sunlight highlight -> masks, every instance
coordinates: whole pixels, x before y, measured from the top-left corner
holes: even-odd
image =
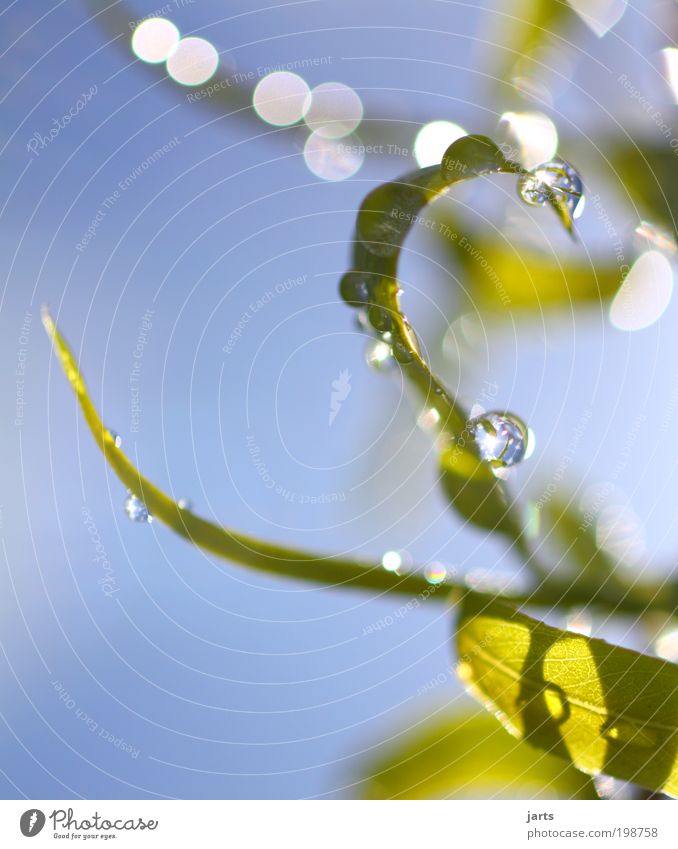
[[[176,48],[167,61],[167,73],[179,84],[189,86],[201,85],[209,80],[216,72],[219,62],[219,57],[218,53],[212,44],[204,39],[196,37],[188,37],[180,40]]]
[[[131,46],[134,53],[138,58],[145,62],[154,64],[166,61],[176,49],[180,39],[180,33],[176,26],[169,20],[162,18],[150,18],[139,24],[132,35]]]
[[[426,167],[438,164],[442,161],[444,153],[451,144],[468,133],[458,124],[448,121],[440,120],[425,124],[418,132],[414,144],[414,157],[419,167]]]
[[[311,95],[309,86],[298,74],[284,71],[269,74],[260,81],[255,89],[253,96],[253,107],[261,119],[274,126],[287,126],[297,123],[305,116],[311,104]]]
[[[670,303],[673,287],[673,271],[670,263],[663,253],[651,249],[642,254],[635,262],[611,304],[609,315],[611,323],[618,329],[629,331],[641,330],[655,323],[662,315]]]

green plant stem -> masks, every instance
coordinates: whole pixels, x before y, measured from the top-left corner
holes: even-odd
[[[335,587],[393,593],[410,598],[428,598],[445,603],[453,603],[470,592],[466,584],[447,582],[437,585],[431,583],[417,570],[399,576],[383,568],[379,562],[322,555],[260,540],[206,520],[181,507],[142,474],[116,445],[114,438],[101,419],[89,395],[78,365],[64,338],[45,308],[42,317],[43,323],[95,441],[109,464],[124,486],[141,499],[153,517],[193,544],[224,559],[277,577],[294,578],[325,587]],[[591,593],[550,580],[530,592],[507,596],[494,593],[473,591],[473,595],[490,600],[499,596],[514,604],[531,604],[540,606],[581,605],[591,604],[604,610],[637,613],[645,609],[635,598],[618,599],[602,594],[591,599]],[[672,593],[662,593],[655,601],[654,609],[676,610],[676,590],[672,587]]]

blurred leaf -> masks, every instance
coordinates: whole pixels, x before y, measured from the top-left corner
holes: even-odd
[[[543,62],[543,57],[539,57],[537,53],[540,47],[546,47],[557,34],[565,31],[577,18],[571,7],[562,0],[518,0],[510,7],[510,14],[501,15],[497,22],[498,33],[494,35],[491,31],[488,37],[490,42],[495,40],[507,47],[501,66],[495,72],[494,76],[499,82],[511,79],[516,75],[529,73],[536,60]]]
[[[594,799],[597,795],[591,779],[557,757],[537,752],[531,747],[511,737],[489,715],[482,713],[464,713],[445,717],[423,718],[415,729],[398,738],[383,757],[369,766],[362,795],[370,799],[515,798],[524,799]]]
[[[553,498],[542,509],[544,534],[551,534],[560,547],[566,552],[566,556],[574,565],[574,579],[583,586],[594,588],[605,584],[608,579],[616,582],[616,561],[597,544],[595,522],[587,522],[584,516],[569,503],[564,500]]]
[[[469,593],[464,600],[457,635],[460,677],[482,702],[509,730],[538,748],[573,762],[578,768],[593,774],[600,772],[674,796],[678,796],[678,666],[594,639],[550,627],[499,601],[488,602]]]
[[[520,526],[511,510],[508,492],[502,482],[496,478],[489,463],[483,461],[470,451],[461,448],[456,444],[441,454],[440,463],[442,486],[450,502],[461,515],[476,525],[491,530],[503,532],[514,538],[521,534]]]
[[[617,182],[621,184],[633,203],[639,208],[639,217],[646,216],[656,224],[668,226],[673,232],[678,232],[678,182],[676,178],[678,171],[678,158],[676,152],[667,144],[659,147],[645,143],[636,144],[629,140],[626,144],[615,143],[605,148],[612,174]]]
[[[565,259],[523,246],[517,247],[498,240],[489,240],[480,236],[465,236],[453,239],[443,236],[438,240],[445,250],[459,263],[465,296],[476,310],[502,312],[520,310],[541,310],[551,308],[597,305],[615,295],[622,282],[618,264],[594,265],[569,256]],[[443,233],[459,233],[458,224],[447,219],[439,230]]]

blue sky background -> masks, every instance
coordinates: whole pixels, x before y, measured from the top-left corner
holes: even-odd
[[[418,563],[438,558],[460,570],[520,568],[502,544],[462,525],[447,509],[436,487],[435,452],[400,384],[364,366],[365,339],[337,294],[337,280],[345,268],[356,209],[371,186],[414,167],[412,155],[370,156],[354,178],[333,184],[311,175],[302,156],[303,135],[187,100],[188,92],[133,58],[129,31],[110,32],[96,15],[104,3],[0,3],[2,106],[0,177],[1,350],[0,705],[0,789],[5,798],[89,797],[289,798],[348,794],[361,764],[383,739],[437,712],[470,704],[451,675],[450,612],[431,603],[366,636],[366,628],[395,613],[403,599],[316,588],[261,576],[195,550],[158,524],[134,525],[123,514],[124,491],[91,440],[40,326],[39,305],[48,302],[81,361],[94,399],[144,473],[174,495],[190,497],[198,512],[242,531],[311,549],[378,556],[386,549],[406,548]],[[515,486],[537,493],[561,459],[583,414],[589,418],[567,477],[572,486],[606,482],[637,416],[643,415],[643,436],[615,478],[644,523],[649,562],[665,570],[678,546],[675,510],[659,496],[675,483],[676,305],[672,304],[658,323],[637,334],[612,329],[602,308],[500,322],[465,361],[460,388],[471,398],[486,378],[498,381],[500,405],[518,411],[538,433],[538,452],[515,477]],[[353,86],[363,99],[370,134],[385,132],[373,119],[396,119],[392,132],[410,144],[422,123],[441,118],[493,136],[501,113],[520,105],[498,73],[506,59],[506,20],[487,3],[304,2],[257,9],[250,3],[197,0],[166,12],[184,33],[206,37],[243,70],[319,56],[332,60],[301,71],[311,85],[337,80]],[[577,149],[589,190],[601,193],[620,233],[634,227],[638,216],[602,166],[605,144],[627,131],[654,141],[658,130],[615,80],[625,72],[678,128],[678,117],[651,59],[668,41],[657,27],[662,4],[642,3],[601,40],[582,25],[569,33],[575,55],[548,111],[560,131],[563,153]],[[454,308],[455,269],[443,270],[425,233],[410,240],[402,274],[412,284],[407,308],[449,381],[458,381],[454,365],[441,359],[442,313]],[[481,204],[492,224],[508,232],[528,229],[532,212],[518,209],[512,187],[462,189],[456,204]],[[572,248],[540,210],[535,213],[555,252],[611,257],[610,241],[594,215],[582,218],[580,247]],[[303,280],[258,311],[229,355],[222,350],[249,304],[289,279]],[[84,110],[36,155],[26,147],[94,85],[97,89]],[[130,376],[146,311],[153,311],[140,362],[140,427],[132,432]],[[350,371],[351,391],[332,426],[327,426],[332,383],[343,369]],[[263,485],[248,451],[248,436],[276,482],[296,496],[287,500]],[[106,209],[104,200],[157,149],[172,146]],[[91,527],[105,548],[116,593],[103,593]],[[26,350],[25,417],[16,425],[18,350]],[[141,19],[163,4],[138,1],[121,10]],[[102,208],[106,212],[84,251],[75,248]]]

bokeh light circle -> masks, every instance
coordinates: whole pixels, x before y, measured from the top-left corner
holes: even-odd
[[[188,37],[180,40],[176,48],[167,60],[167,72],[178,83],[188,86],[196,86],[207,82],[215,73],[219,64],[219,57],[218,53],[212,44],[206,40],[198,37]]]
[[[140,59],[148,63],[160,63],[166,61],[176,49],[180,39],[180,33],[176,26],[169,20],[162,18],[150,18],[139,24],[133,32],[131,44],[134,54]]]
[[[352,144],[340,140],[324,138],[314,131],[308,138],[304,148],[304,159],[309,170],[314,174],[322,179],[330,181],[340,181],[351,177],[357,173],[364,161],[364,156],[359,145]]]
[[[444,153],[453,142],[468,134],[465,130],[455,123],[443,120],[429,122],[419,130],[414,143],[414,156],[419,166],[424,167],[440,164]]]
[[[309,86],[303,78],[294,73],[282,71],[268,74],[257,85],[253,95],[253,106],[260,118],[270,124],[277,126],[287,126],[297,123],[305,116],[311,104],[311,94]]]
[[[356,129],[362,120],[363,112],[363,104],[358,94],[351,88],[343,83],[333,82],[328,82],[315,87],[311,93],[311,103],[305,117],[306,122],[311,129],[321,137],[331,139],[341,138],[348,135]]]

